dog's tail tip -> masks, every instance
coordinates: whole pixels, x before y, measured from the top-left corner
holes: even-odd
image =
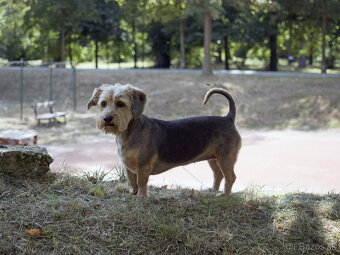
[[[224,89],[220,88],[211,88],[206,94],[202,103],[203,107],[206,104],[212,94],[217,93],[223,95],[228,99],[229,103],[229,112],[227,116],[228,117],[230,117],[235,123],[236,113],[236,108],[235,103],[233,98],[229,93],[229,92]]]

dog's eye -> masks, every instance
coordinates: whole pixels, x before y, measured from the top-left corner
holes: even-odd
[[[120,101],[119,102],[118,101],[116,105],[118,106],[116,107],[124,107],[126,105],[122,102]]]
[[[101,104],[102,107],[106,107],[106,102],[104,101],[102,101]]]

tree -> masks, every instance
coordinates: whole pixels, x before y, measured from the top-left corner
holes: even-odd
[[[250,4],[248,0],[239,1],[235,0],[230,0],[226,1],[222,1],[222,7],[221,12],[218,19],[214,22],[213,27],[213,32],[212,36],[214,41],[218,40],[223,41],[225,57],[224,68],[229,71],[230,46],[229,47],[231,39],[235,41],[242,41],[245,37],[247,41],[249,36],[243,33],[248,31],[245,28],[249,26],[248,20],[252,20],[250,16],[246,18],[241,18],[246,14],[249,9]],[[242,34],[240,37],[240,32]]]
[[[27,5],[19,0],[19,2],[10,0],[8,1],[0,1],[0,6],[0,56],[6,59],[11,60],[18,60],[25,57],[27,53],[27,49],[28,45],[24,45],[24,39],[26,34],[23,28],[24,18],[25,11],[27,10]]]
[[[170,66],[170,51],[171,33],[165,28],[166,24],[162,24],[161,22],[155,22],[151,24],[150,23],[149,35],[148,39],[152,44],[152,52],[155,56],[156,57],[155,66],[157,68],[169,68]]]
[[[120,28],[120,19],[122,14],[122,10],[116,1],[108,2],[104,0],[95,0],[94,16],[93,20],[86,20],[81,23],[81,34],[89,39],[95,43],[95,67],[98,68],[98,56],[99,44],[100,42],[105,43],[107,42],[109,38],[120,37],[122,31]]]
[[[332,23],[337,23],[339,19],[340,7],[340,0],[327,0],[329,1],[322,0],[314,0],[309,3],[310,8],[312,9],[311,14],[310,20],[315,21],[315,24],[319,24],[319,27],[321,27],[322,35],[322,44],[321,48],[322,56],[321,73],[326,73],[326,67],[327,69],[326,60],[326,51],[327,41],[326,43],[327,38],[326,37],[328,33],[327,31],[330,27]]]
[[[186,68],[185,49],[185,38],[184,34],[185,28],[185,23],[187,16],[186,7],[188,0],[171,0],[173,1],[165,0],[159,0],[154,5],[150,5],[154,10],[154,14],[151,18],[153,22],[160,22],[167,25],[172,27],[167,28],[168,31],[173,30],[173,38],[179,39],[180,64],[180,68]],[[173,43],[176,49],[179,43],[178,42]],[[176,29],[174,26],[177,25]]]
[[[212,23],[212,19],[216,19],[221,9],[221,0],[191,0],[188,4],[190,12],[194,11],[198,14],[204,16],[204,55],[203,66],[202,75],[212,75],[211,57],[210,52],[211,39]]]
[[[139,7],[140,7],[139,2],[140,1],[130,0],[126,0],[123,2],[124,16],[125,19],[131,27],[132,31],[133,54],[134,64],[134,68],[137,68],[138,56],[138,47],[136,38],[138,22],[138,18],[140,14]]]
[[[88,17],[90,19],[92,16],[93,4],[92,0],[61,0],[57,1],[51,0],[38,0],[34,1],[29,1],[30,7],[26,14],[26,20],[28,24],[29,29],[36,29],[41,31],[45,34],[49,32],[58,32],[60,41],[60,56],[55,58],[63,62],[65,61],[66,37],[70,36],[74,31],[79,24],[80,19],[84,19],[84,17]]]
[[[262,24],[265,29],[264,32],[264,37],[268,38],[268,44],[270,51],[269,70],[272,71],[277,71],[278,69],[277,65],[278,61],[277,47],[278,27],[279,20],[280,16],[280,7],[278,3],[276,2],[271,1],[267,1],[261,6],[260,7],[260,14],[262,17]]]

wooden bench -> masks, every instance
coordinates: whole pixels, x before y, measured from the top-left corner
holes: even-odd
[[[22,146],[37,145],[38,135],[35,131],[31,130],[3,130],[5,131],[0,131],[0,144],[3,145],[20,145]]]
[[[64,124],[66,124],[66,118],[67,112],[55,112],[53,111],[53,107],[55,103],[54,101],[46,101],[44,102],[32,104],[31,108],[32,107],[33,108],[36,120],[38,121],[38,125],[40,125],[40,121],[44,120],[48,120],[48,121],[50,125],[52,121],[55,122],[56,122],[58,117],[63,117],[64,119]],[[46,112],[46,111],[48,107],[48,112]],[[44,113],[41,112],[44,111]]]

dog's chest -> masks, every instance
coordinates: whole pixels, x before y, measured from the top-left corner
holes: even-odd
[[[132,172],[136,173],[136,172],[138,168],[138,150],[130,149],[125,146],[123,146],[117,139],[117,143],[118,153],[125,167],[126,167]]]

